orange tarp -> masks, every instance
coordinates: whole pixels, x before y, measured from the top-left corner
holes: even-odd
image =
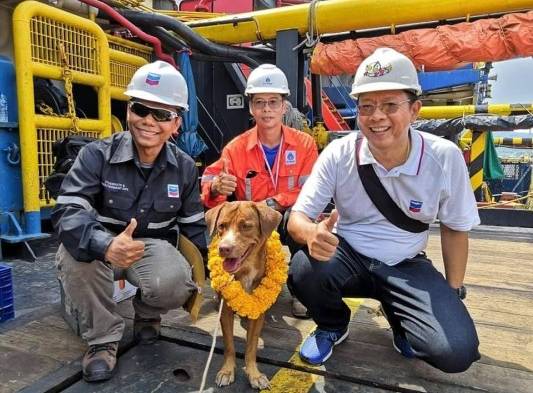
[[[466,22],[454,25],[445,25],[432,29],[421,29],[408,31],[395,35],[358,39],[326,44],[320,43],[314,49],[311,61],[311,71],[316,74],[327,75],[354,74],[361,61],[379,47],[390,47],[408,56],[415,64],[419,70],[431,71],[453,69],[466,63],[496,61],[533,55],[533,11],[525,13],[508,14],[498,19],[483,19],[470,23]]]

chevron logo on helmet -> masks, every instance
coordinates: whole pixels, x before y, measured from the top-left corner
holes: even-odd
[[[147,85],[154,86],[158,85],[160,80],[161,76],[160,74],[152,73],[148,73],[148,74],[145,81]]]

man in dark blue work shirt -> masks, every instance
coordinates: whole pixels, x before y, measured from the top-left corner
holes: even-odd
[[[188,94],[185,80],[173,66],[160,60],[140,68],[134,75],[125,94],[129,96],[127,115],[128,131],[116,134],[106,139],[93,142],[82,149],[64,181],[52,215],[52,221],[61,242],[57,255],[59,277],[65,293],[66,307],[77,312],[82,322],[82,337],[88,342],[89,348],[82,362],[84,380],[99,381],[111,378],[115,368],[118,343],[122,337],[125,325],[123,319],[116,311],[116,304],[113,300],[114,279],[124,278],[139,288],[133,302],[135,312],[134,333],[136,340],[143,344],[153,343],[159,336],[161,315],[184,305],[197,288],[191,275],[191,267],[176,248],[179,231],[201,249],[206,249],[204,210],[199,195],[198,174],[194,161],[172,143],[167,142],[181,125],[181,112],[188,109]]]

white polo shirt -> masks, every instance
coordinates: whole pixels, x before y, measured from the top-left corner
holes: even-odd
[[[333,197],[339,215],[336,230],[355,250],[369,257],[377,259],[389,265],[393,265],[418,254],[426,248],[429,232],[413,233],[401,229],[392,224],[377,210],[364,189],[359,177],[356,164],[356,144],[357,132],[329,143],[320,155],[314,166],[310,176],[305,183],[292,210],[301,212],[312,219],[316,219]],[[449,228],[459,231],[468,231],[480,221],[465,162],[459,148],[448,140],[426,133],[410,129],[411,151],[405,163],[388,171],[376,161],[369,150],[366,138],[361,141],[359,156],[361,165],[371,163],[385,189],[406,215],[429,224],[438,219]]]

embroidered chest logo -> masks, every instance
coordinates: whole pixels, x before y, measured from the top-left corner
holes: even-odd
[[[288,165],[292,165],[296,164],[296,151],[292,150],[289,150],[285,151],[285,164]]]
[[[377,61],[375,62],[367,65],[365,69],[364,76],[373,77],[380,77],[384,75],[389,73],[392,69],[392,65],[391,64],[385,65],[387,66],[382,66],[380,62],[378,61]]]
[[[145,81],[147,85],[154,86],[160,85],[159,84],[161,76],[160,74],[152,73],[148,73],[148,74]]]
[[[409,211],[416,213],[419,213],[423,204],[423,202],[414,200],[410,200],[409,209]]]
[[[112,182],[108,180],[104,180],[101,184],[105,189],[116,191],[129,191],[129,189],[125,184],[116,182]]]
[[[179,198],[179,185],[177,184],[167,184],[167,188],[168,194],[167,194],[169,198]]]

